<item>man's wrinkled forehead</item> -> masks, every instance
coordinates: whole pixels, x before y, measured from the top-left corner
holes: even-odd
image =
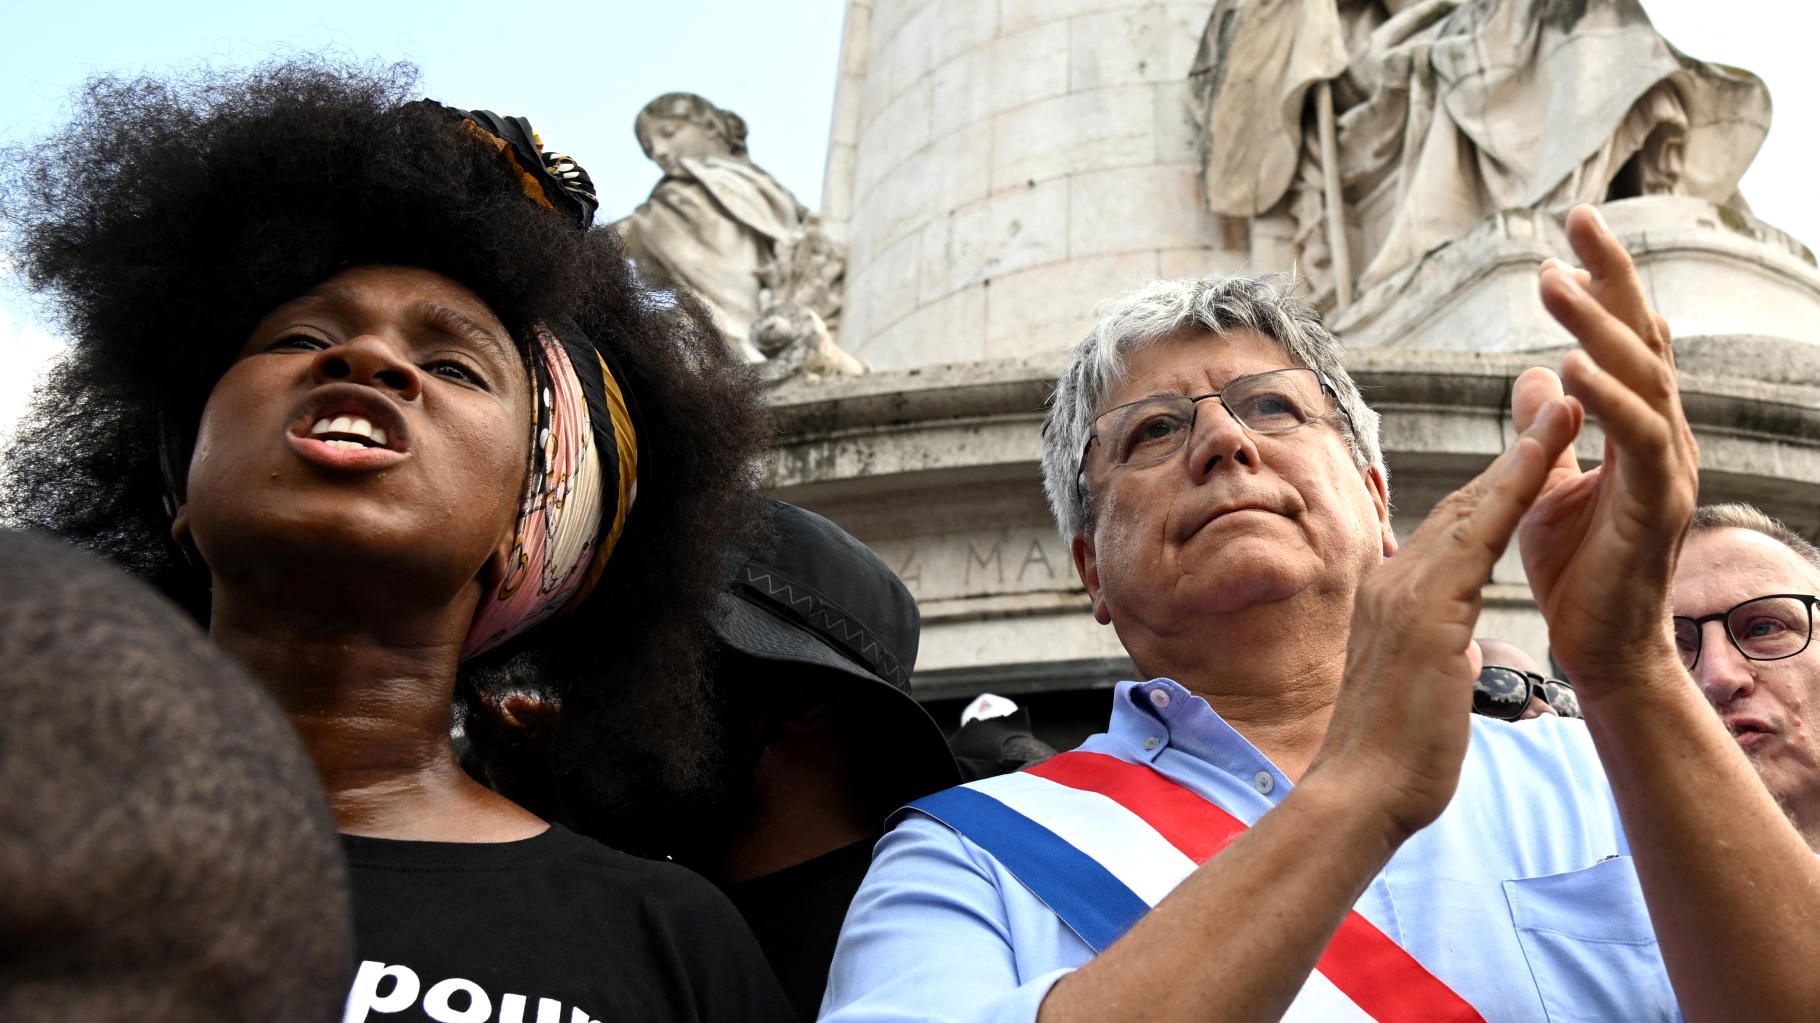
[[[1677,615],[1692,616],[1721,610],[1754,597],[1772,593],[1820,593],[1820,567],[1816,567],[1780,541],[1754,530],[1736,527],[1724,527],[1696,534],[1685,545],[1674,582],[1673,607]]]
[[[1298,366],[1283,346],[1259,332],[1243,327],[1217,332],[1200,325],[1188,325],[1161,336],[1126,355],[1122,374],[1111,382],[1095,410],[1096,414],[1130,401],[1158,394],[1198,395],[1220,390],[1235,377]]]

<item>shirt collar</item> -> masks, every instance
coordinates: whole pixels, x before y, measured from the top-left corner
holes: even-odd
[[[1272,776],[1271,786],[1281,793],[1291,788],[1287,778],[1257,748],[1218,715],[1205,700],[1169,678],[1160,678],[1145,682],[1125,681],[1117,686],[1108,734],[1125,746],[1128,760],[1152,764],[1169,749],[1184,754],[1256,787],[1260,771]]]

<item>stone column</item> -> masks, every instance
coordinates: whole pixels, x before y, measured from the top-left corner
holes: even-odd
[[[881,371],[1064,350],[1084,331],[1094,302],[1152,279],[1235,269],[1244,262],[1245,228],[1221,223],[1202,203],[1193,128],[1185,103],[1186,77],[1211,3],[1172,4],[1131,0],[850,0],[828,167],[824,215],[845,223],[851,247],[841,344]]]

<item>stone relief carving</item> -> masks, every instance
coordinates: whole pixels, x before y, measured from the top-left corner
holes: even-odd
[[[1190,78],[1190,106],[1200,126],[1206,199],[1214,213],[1289,222],[1290,251],[1321,307],[1346,308],[1353,295],[1381,284],[1502,209],[1551,209],[1642,195],[1682,194],[1740,207],[1737,184],[1769,128],[1770,102],[1762,82],[1748,72],[1689,59],[1659,36],[1636,0],[1216,0]]]
[[[616,225],[635,261],[695,293],[707,306],[724,336],[773,383],[795,375],[848,375],[866,372],[864,363],[835,345],[845,268],[845,249],[793,195],[747,156],[745,120],[693,93],[669,93],[650,101],[639,114],[634,125],[643,150],[664,173],[645,202]]]
[[[766,361],[760,366],[761,377],[770,382],[800,375],[810,378],[863,374],[868,368],[862,360],[838,347],[833,339],[841,309],[846,249],[822,229],[818,217],[809,216],[802,228],[777,241],[771,262],[759,271],[759,307],[764,310],[753,324],[751,340]]]

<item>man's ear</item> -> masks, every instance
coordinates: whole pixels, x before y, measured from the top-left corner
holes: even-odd
[[[1077,573],[1093,602],[1094,618],[1102,625],[1110,624],[1112,620],[1110,610],[1102,591],[1097,565],[1097,556],[1091,539],[1086,533],[1076,534],[1070,544],[1071,554]]]
[[[1390,557],[1396,553],[1398,546],[1394,531],[1391,525],[1387,480],[1383,469],[1377,466],[1373,466],[1363,471],[1364,481],[1372,500],[1379,523],[1384,557]]]

